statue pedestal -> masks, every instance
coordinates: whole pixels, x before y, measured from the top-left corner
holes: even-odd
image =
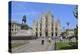
[[[22,24],[21,29],[22,30],[27,30],[29,28],[28,25],[24,24]]]

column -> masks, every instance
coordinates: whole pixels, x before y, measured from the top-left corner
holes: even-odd
[[[38,37],[40,37],[40,20],[38,20]]]
[[[45,16],[42,16],[42,36],[45,37]]]
[[[52,29],[51,31],[52,23],[52,19],[51,15],[48,15],[48,36],[51,37]]]

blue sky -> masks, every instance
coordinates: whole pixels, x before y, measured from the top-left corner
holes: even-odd
[[[27,19],[27,23],[30,27],[31,26],[34,19],[38,20],[39,16],[43,13],[47,12],[49,9],[54,17],[54,19],[59,20],[60,20],[61,26],[62,27],[68,28],[67,27],[66,23],[69,22],[70,24],[70,28],[75,28],[75,26],[77,23],[77,19],[74,17],[73,12],[73,11],[75,7],[75,5],[71,5],[59,4],[54,4],[42,3],[38,3],[24,2],[19,2],[13,1],[12,4],[12,16],[11,14],[12,18],[10,18],[14,21],[21,23],[21,22],[23,15],[26,15]]]

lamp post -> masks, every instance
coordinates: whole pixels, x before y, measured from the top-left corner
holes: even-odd
[[[68,27],[67,30],[70,30],[69,29],[69,24],[71,23],[68,22],[66,23]],[[69,37],[68,31],[67,32],[67,36]]]

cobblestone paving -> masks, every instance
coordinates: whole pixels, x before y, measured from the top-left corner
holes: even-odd
[[[50,44],[46,38],[43,46],[41,43],[42,38],[38,38],[40,39],[33,40],[29,40],[30,43],[27,44],[27,42],[25,45],[18,47],[14,49],[12,49],[13,54],[14,53],[25,52],[31,52],[44,51],[50,51],[54,50],[54,41],[52,39]]]

